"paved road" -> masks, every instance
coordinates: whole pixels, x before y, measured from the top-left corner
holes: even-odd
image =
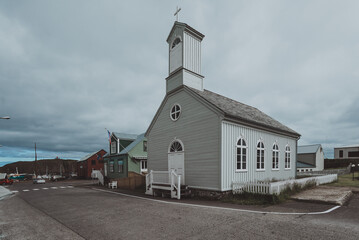
[[[359,221],[359,198],[357,194],[348,205],[340,208],[328,214],[314,215],[288,215],[262,214],[219,209],[170,204],[125,196],[96,190],[79,185],[87,182],[78,181],[76,182],[67,182],[47,183],[43,185],[34,185],[30,183],[21,183],[13,185],[9,189],[17,192],[11,197],[0,201],[0,239],[358,239],[359,233],[358,225]],[[333,207],[328,205],[291,202],[285,204],[267,207],[245,207],[213,202],[202,202],[190,200],[184,201],[179,202],[214,205],[224,207],[232,207],[271,212],[275,211],[284,212],[320,212]]]

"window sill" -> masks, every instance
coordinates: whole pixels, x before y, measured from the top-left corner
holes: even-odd
[[[281,169],[272,169],[272,171],[279,171]]]
[[[286,168],[283,170],[291,170],[291,168]]]
[[[249,171],[247,170],[237,170],[234,172],[239,173],[245,173]]]
[[[256,169],[256,172],[265,172],[265,169]]]

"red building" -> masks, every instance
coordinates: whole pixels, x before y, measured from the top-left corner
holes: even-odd
[[[91,178],[91,174],[92,170],[103,170],[104,168],[104,162],[103,157],[107,152],[102,149],[98,151],[87,155],[77,162],[77,173],[79,178]]]

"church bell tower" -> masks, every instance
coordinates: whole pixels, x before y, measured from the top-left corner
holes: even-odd
[[[166,91],[167,93],[182,85],[184,85],[198,90],[203,91],[203,80],[204,76],[201,75],[201,42],[204,37],[204,35],[186,24],[176,21],[173,26],[167,40],[169,47],[169,75],[166,79]]]

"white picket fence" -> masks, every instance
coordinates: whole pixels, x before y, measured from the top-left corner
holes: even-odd
[[[232,183],[232,190],[234,194],[236,194],[246,192],[256,193],[263,194],[271,194],[269,193],[270,191],[271,183],[269,182],[264,182],[256,181],[254,182],[249,182],[245,183],[235,182]]]
[[[333,182],[337,180],[337,174],[326,175],[299,179],[292,179],[283,181],[273,182],[267,182],[259,181],[242,183],[244,182],[232,182],[232,190],[234,194],[246,192],[256,193],[263,194],[278,194],[282,191],[289,186],[292,188],[294,184],[298,184],[302,186],[306,185],[308,183],[313,182],[317,185],[329,183]]]

